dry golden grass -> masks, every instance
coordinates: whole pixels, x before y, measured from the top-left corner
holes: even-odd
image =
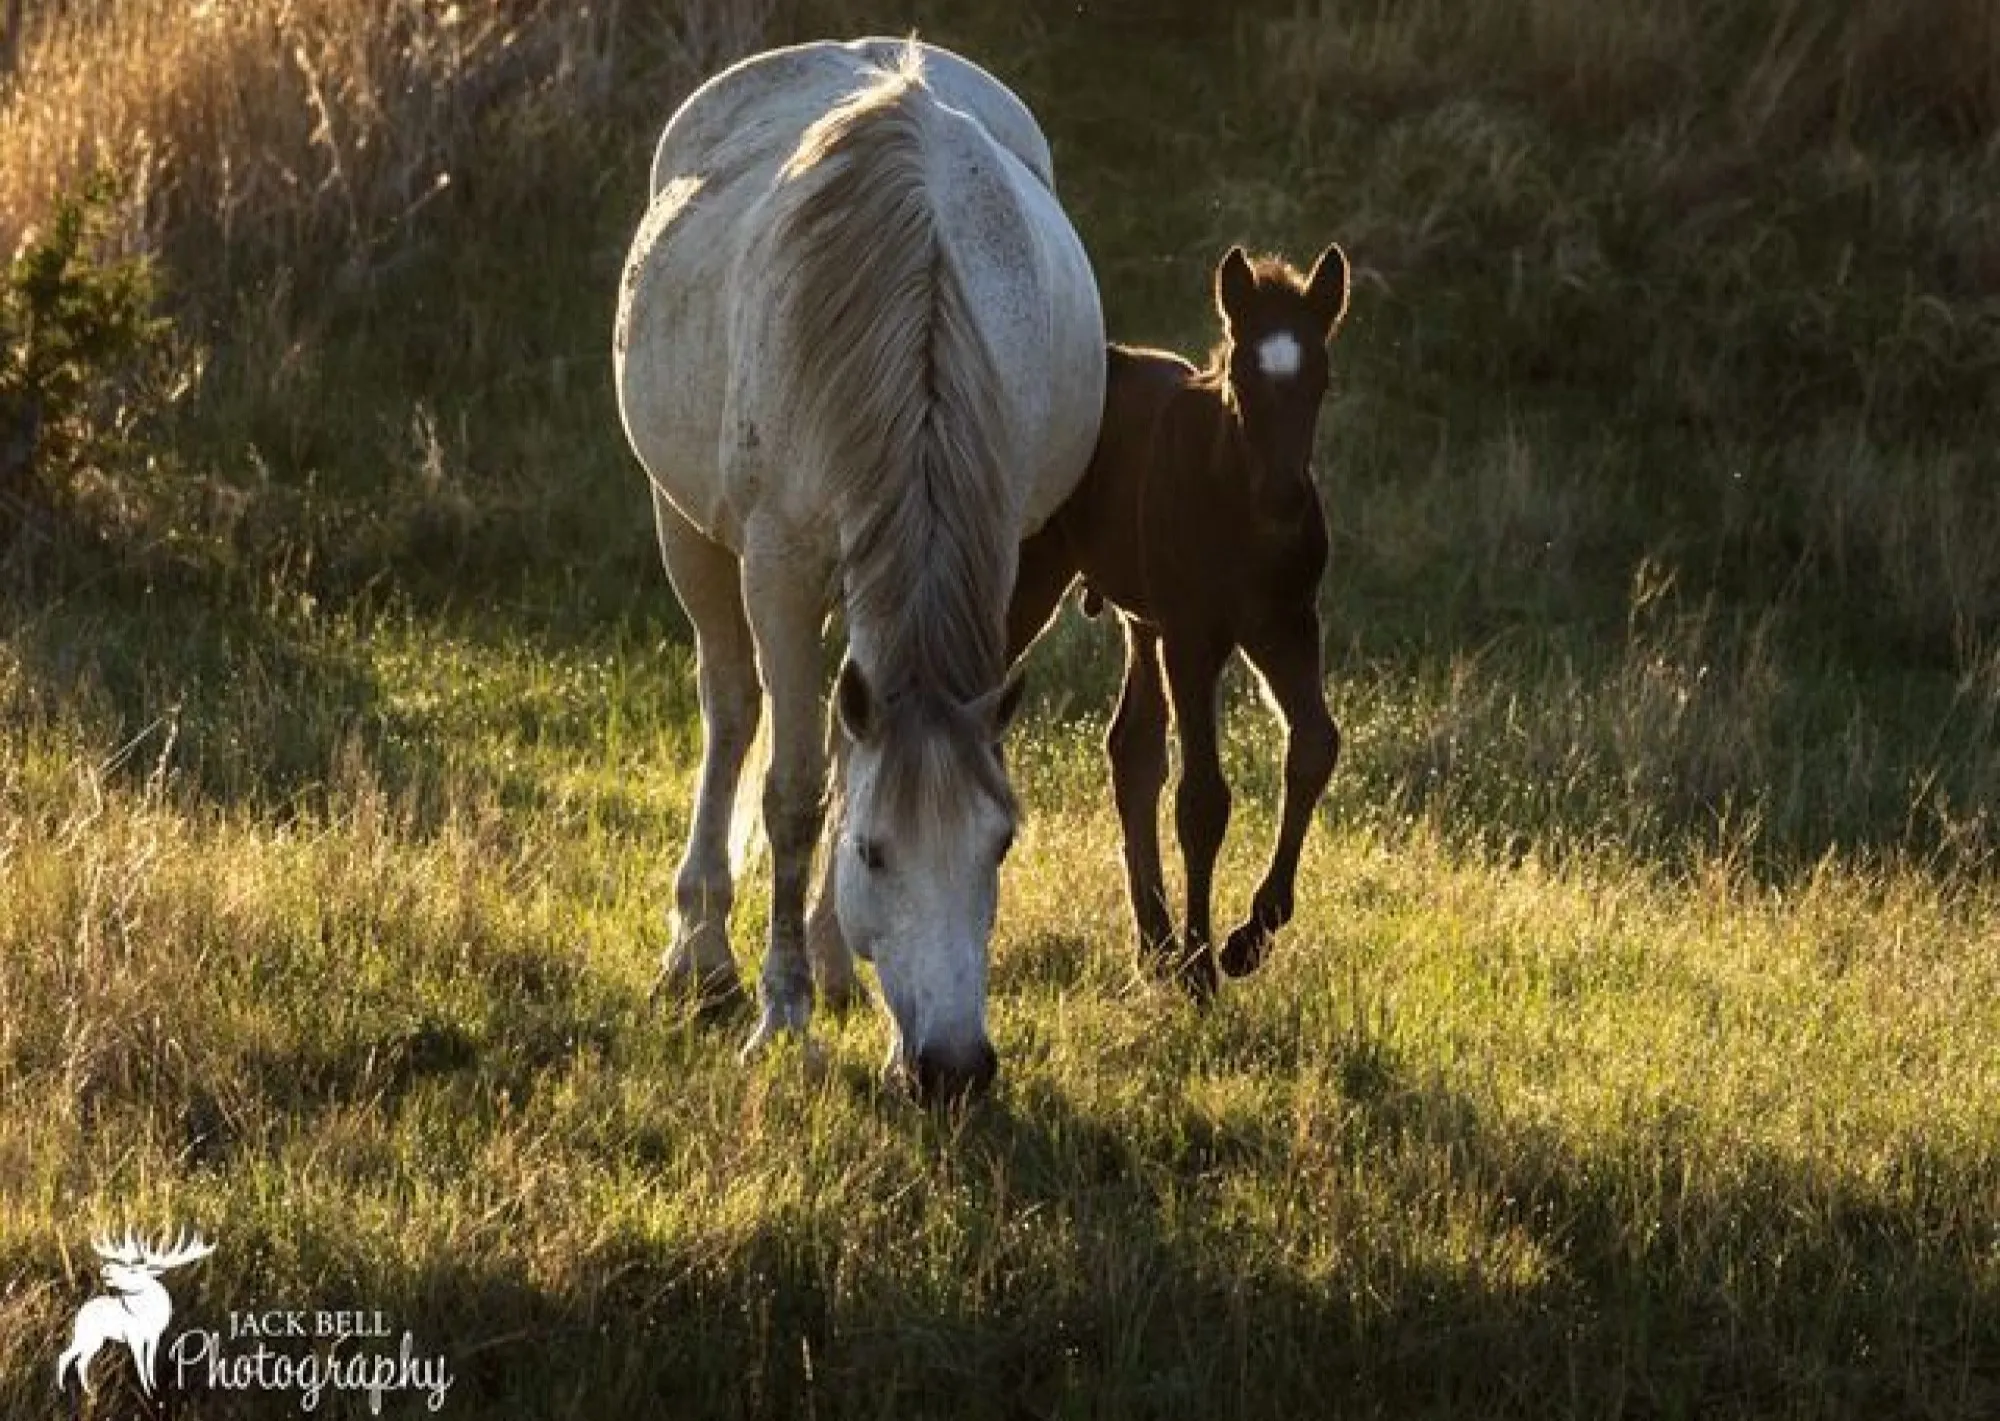
[[[487,0],[435,5],[412,0],[137,0],[67,5],[31,32],[16,86],[0,108],[0,146],[10,157],[0,176],[0,250],[11,250],[24,228],[95,171],[109,170],[126,192],[134,243],[198,251],[220,275],[268,270],[273,264],[327,264],[352,283],[394,253],[407,221],[477,161],[481,200],[497,213],[541,180],[533,165],[487,162],[514,143],[531,152],[537,131],[559,124],[586,128],[612,105],[623,45],[646,49],[661,92],[670,94],[754,43],[772,7],[768,0],[699,0],[653,19],[623,18],[619,6],[534,5]]]

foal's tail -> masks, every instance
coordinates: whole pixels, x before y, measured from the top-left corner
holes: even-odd
[[[779,206],[771,244],[776,338],[770,354],[781,366],[802,473],[831,491],[839,527],[848,629],[910,640],[902,649],[964,701],[991,690],[1004,666],[1004,618],[1018,541],[1010,476],[1016,465],[1001,380],[955,257],[939,226],[936,174],[951,155],[965,151],[967,119],[946,111],[925,83],[921,52],[913,41],[897,61],[807,129],[782,174],[789,193]]]

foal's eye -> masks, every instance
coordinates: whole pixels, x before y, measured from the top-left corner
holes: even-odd
[[[886,861],[881,845],[877,840],[870,838],[857,838],[854,842],[856,853],[865,868],[874,871],[882,869]]]

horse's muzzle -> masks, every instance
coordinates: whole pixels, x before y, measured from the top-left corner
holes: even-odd
[[[906,1070],[906,1077],[918,1100],[928,1106],[949,1106],[981,1097],[989,1090],[997,1074],[998,1055],[988,1040],[980,1039],[963,1048],[928,1045],[920,1048]]]

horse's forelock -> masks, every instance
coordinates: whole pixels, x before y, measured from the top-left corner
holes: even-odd
[[[944,696],[917,690],[895,698],[885,709],[880,735],[881,758],[875,781],[875,808],[883,827],[897,834],[933,835],[947,828],[956,813],[980,795],[993,802],[1011,820],[1018,816],[1018,803],[982,716]]]

